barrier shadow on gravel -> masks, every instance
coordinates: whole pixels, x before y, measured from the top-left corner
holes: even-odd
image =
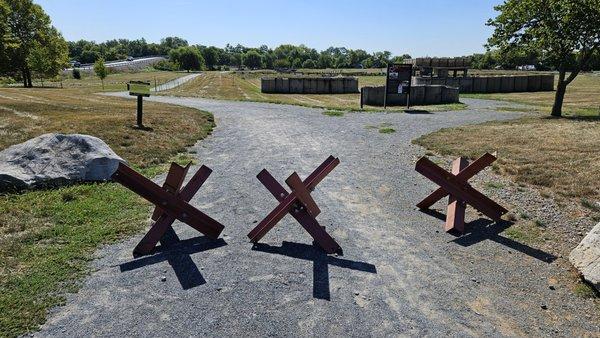
[[[501,233],[513,225],[513,222],[506,221],[496,222],[483,218],[479,218],[479,219],[466,224],[466,231],[464,235],[452,241],[462,246],[467,247],[485,240],[490,240],[507,247],[525,254],[531,257],[547,263],[551,263],[557,259],[557,256],[516,241],[507,237],[502,236]]]
[[[416,114],[414,115],[423,114],[434,114],[428,110],[417,109],[413,110],[414,109],[407,109],[409,110],[404,110],[404,113],[409,114]]]
[[[154,254],[150,256],[145,256],[119,265],[121,273],[126,272],[161,262],[166,260],[173,269],[179,282],[184,290],[190,289],[205,284],[206,282],[190,255],[197,253],[214,249],[227,245],[223,239],[211,240],[204,236],[196,237],[184,240],[180,240],[174,231],[171,228],[160,241],[161,245],[157,247]]]
[[[328,255],[319,247],[315,244],[311,245],[284,241],[281,246],[278,247],[260,243],[253,244],[252,250],[273,254],[281,255],[293,258],[305,260],[313,262],[313,297],[319,299],[330,301],[329,265],[335,266],[348,269],[376,274],[377,270],[375,265],[368,263],[350,260]]]

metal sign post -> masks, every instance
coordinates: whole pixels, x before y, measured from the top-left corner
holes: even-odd
[[[384,96],[384,108],[387,108],[388,94],[407,94],[407,109],[410,108],[410,97],[412,74],[412,64],[393,64],[387,66],[387,72]]]
[[[129,92],[129,95],[133,96],[137,96],[137,117],[136,122],[138,128],[144,128],[142,120],[143,118],[143,97],[150,97],[150,83],[141,81],[131,81],[127,84],[127,88]]]

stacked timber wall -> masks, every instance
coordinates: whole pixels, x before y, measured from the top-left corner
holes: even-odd
[[[291,77],[287,78],[261,78],[261,93],[267,93],[306,94],[333,94],[358,93],[358,79],[354,77]]]
[[[554,75],[518,75],[516,76],[502,76],[480,77],[454,77],[442,78],[414,77],[414,85],[442,85],[459,88],[461,93],[501,93],[524,92],[554,91]]]
[[[457,88],[439,85],[416,85],[411,86],[410,105],[429,105],[436,104],[459,103],[459,89]],[[361,88],[363,104],[375,106],[383,106],[384,101],[385,87],[381,86],[382,87],[363,87]],[[406,105],[406,94],[388,94],[387,101],[387,105]]]

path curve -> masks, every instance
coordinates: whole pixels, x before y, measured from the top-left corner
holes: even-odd
[[[130,251],[141,236],[99,250],[94,271],[77,294],[70,295],[65,306],[56,308],[38,336],[270,336],[387,336],[391,335],[512,336],[575,336],[599,333],[598,323],[589,318],[595,308],[572,295],[568,289],[549,290],[548,279],[563,272],[557,264],[545,262],[491,240],[460,241],[442,231],[441,221],[416,210],[415,203],[435,186],[414,171],[414,162],[425,150],[410,143],[414,138],[441,128],[516,117],[515,113],[501,113],[491,109],[499,104],[491,101],[467,100],[472,110],[426,114],[380,113],[348,113],[342,117],[325,116],[320,109],[261,103],[153,96],[148,99],[187,106],[214,112],[217,126],[212,135],[192,148],[200,162],[215,170],[191,203],[226,225],[221,242],[213,243],[195,237],[199,234],[179,223],[174,227],[182,240],[190,239],[175,248],[133,261]],[[245,234],[277,204],[254,176],[265,167],[281,182],[294,170],[304,177],[330,154],[340,157],[341,163],[312,193],[322,211],[318,219],[344,248],[344,257],[326,257],[310,247],[311,239],[291,217],[287,217],[263,239],[264,245],[253,251]],[[380,134],[375,127],[385,125],[395,128],[395,134]]]

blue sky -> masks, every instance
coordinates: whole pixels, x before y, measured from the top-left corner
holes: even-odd
[[[273,47],[283,43],[302,44],[321,50],[331,46],[343,46],[355,49],[360,48],[369,51],[389,50],[395,55],[408,53],[414,56],[459,56],[483,51],[485,43],[492,31],[484,23],[496,14],[492,8],[502,0],[381,0],[377,1],[357,0],[306,0],[302,1],[268,0],[240,1],[215,0],[210,1],[174,0],[169,1],[149,0],[87,0],[83,1],[59,0],[35,0],[51,16],[53,23],[68,40],[88,39],[99,42],[114,38],[144,38],[150,42],[157,42],[164,36],[179,36],[186,39],[192,44],[212,45],[222,47],[229,43],[257,47],[263,44]]]

